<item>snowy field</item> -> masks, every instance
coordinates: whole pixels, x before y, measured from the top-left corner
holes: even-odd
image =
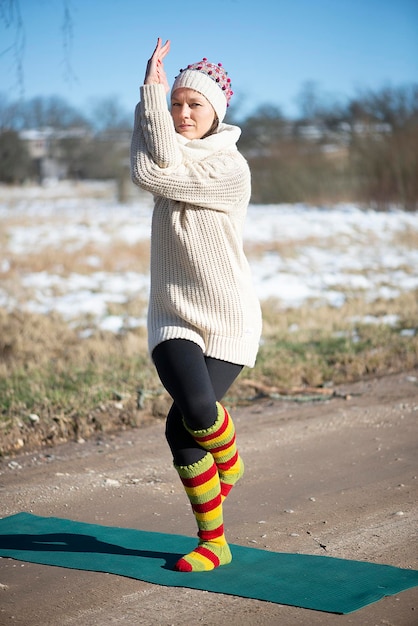
[[[116,332],[124,328],[144,323],[144,313],[136,317],[110,314],[109,306],[116,303],[122,306],[139,295],[146,301],[149,284],[148,272],[136,270],[135,263],[125,270],[106,271],[104,261],[113,243],[117,241],[119,246],[141,246],[149,241],[152,204],[149,196],[139,197],[127,205],[117,203],[103,185],[91,184],[75,188],[65,184],[43,188],[8,189],[0,186],[0,306],[10,311],[14,309],[45,313],[55,311],[71,322],[87,315],[97,327]],[[260,299],[277,298],[283,307],[299,307],[310,300],[340,307],[349,296],[360,295],[368,301],[395,297],[404,291],[418,290],[418,214],[395,210],[385,213],[370,210],[364,211],[349,204],[323,208],[314,208],[301,205],[250,205],[245,230],[245,244]],[[54,249],[78,259],[83,254],[89,272],[63,271],[59,264],[48,264],[48,253]],[[29,254],[33,258],[45,258],[44,265],[36,271],[18,269]]]

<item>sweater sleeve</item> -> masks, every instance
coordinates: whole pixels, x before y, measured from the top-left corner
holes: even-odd
[[[165,91],[163,85],[143,85],[141,88],[141,99],[136,109],[135,116],[135,123],[133,137],[133,153],[135,148],[135,138],[138,142],[138,147],[142,153],[144,147],[150,159],[161,169],[180,163],[181,157],[177,144],[174,127],[170,113],[168,109]],[[144,146],[142,144],[141,137],[136,135],[143,135]]]
[[[131,146],[131,169],[133,182],[153,194],[199,207],[224,211],[228,211],[238,204],[248,202],[250,193],[250,175],[248,165],[236,148],[235,144],[222,150],[205,151],[201,158],[190,157],[187,150],[178,140],[167,104],[163,87],[159,85],[141,87],[141,101],[136,107],[134,128]]]

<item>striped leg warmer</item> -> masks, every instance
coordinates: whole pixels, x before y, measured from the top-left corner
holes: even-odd
[[[219,403],[217,403],[218,413],[216,421],[210,428],[198,431],[194,431],[190,429],[185,425],[197,443],[212,454],[218,469],[221,485],[222,500],[228,495],[233,486],[244,473],[244,464],[237,450],[234,424],[227,410]]]
[[[218,566],[227,564],[233,559],[224,535],[223,516],[219,476],[217,468],[212,455],[208,453],[198,462],[188,466],[175,466],[188,496],[199,528],[198,535],[200,539],[198,546],[190,553],[182,557],[175,565],[176,570],[186,572],[211,570]]]

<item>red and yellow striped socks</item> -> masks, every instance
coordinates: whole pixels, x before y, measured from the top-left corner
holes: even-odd
[[[233,486],[244,473],[244,464],[237,450],[234,424],[227,410],[219,403],[217,403],[218,412],[216,421],[210,428],[197,431],[193,431],[186,426],[187,430],[191,433],[196,442],[212,454],[218,469],[221,485],[221,490],[222,500],[228,495]]]
[[[212,455],[208,453],[198,462],[188,466],[175,466],[189,498],[199,529],[198,535],[200,539],[199,544],[195,550],[181,558],[175,565],[175,569],[182,572],[203,571],[211,570],[218,566],[227,564],[233,559],[224,535],[223,515],[220,482],[217,468]]]

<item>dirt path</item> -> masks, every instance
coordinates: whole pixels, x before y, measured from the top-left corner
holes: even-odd
[[[225,508],[226,533],[231,542],[279,551],[320,554],[418,569],[417,533],[418,525],[418,378],[417,371],[341,387],[351,398],[302,403],[265,400],[235,411],[240,448],[246,463],[246,477],[232,492]],[[409,590],[344,617],[286,606],[187,589],[170,589],[117,576],[63,569],[0,559],[0,625],[41,626],[175,625],[236,626],[310,625],[413,626],[418,625],[418,588]],[[163,422],[156,422],[147,427],[102,440],[68,444],[0,462],[0,517],[27,510],[39,515],[66,517],[81,521],[192,535],[196,532],[190,510],[170,460],[163,433]]]

